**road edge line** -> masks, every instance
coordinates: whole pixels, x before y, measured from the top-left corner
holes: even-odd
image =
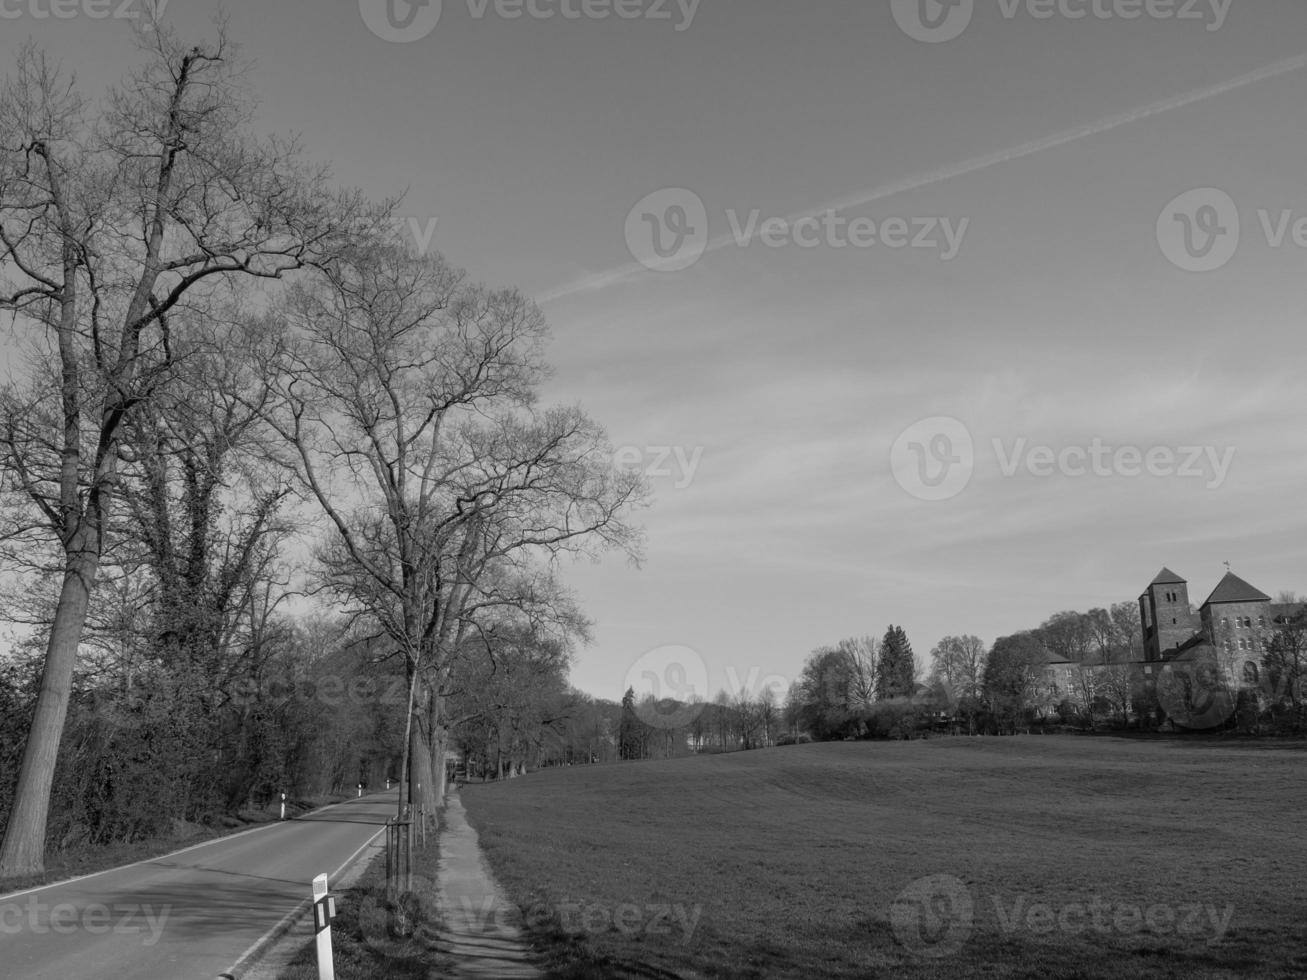
[[[283,938],[294,926],[298,920],[311,908],[313,901],[311,897],[303,900],[270,930],[257,940],[225,971],[217,975],[213,980],[238,980],[255,965],[269,949]],[[331,880],[336,879],[357,860],[387,830],[383,826],[363,844],[330,875]]]
[[[333,808],[356,802],[357,798],[350,798],[336,803],[326,805],[306,812],[298,817],[287,820],[278,820],[232,834],[214,838],[185,847],[179,850],[143,859],[123,865],[10,893],[0,894],[0,901],[6,901],[38,892],[141,866],[165,859],[174,857],[218,843],[231,841],[245,836],[277,827],[293,824],[297,820]]]

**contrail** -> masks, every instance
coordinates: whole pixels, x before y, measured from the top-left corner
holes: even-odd
[[[1078,127],[1068,129],[1012,147],[976,157],[942,168],[882,185],[861,193],[836,200],[816,208],[793,213],[785,218],[790,224],[804,218],[861,206],[1053,149],[1158,115],[1226,94],[1235,90],[1307,67],[1307,53],[1273,63],[1221,83],[1158,101]],[[545,303],[576,294],[597,291],[650,270],[639,262],[633,262],[596,273],[557,287],[537,298],[538,302]],[[706,253],[736,244],[731,232],[710,239]]]

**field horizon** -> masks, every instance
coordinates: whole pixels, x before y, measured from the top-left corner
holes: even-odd
[[[494,871],[524,911],[529,928],[552,952],[557,976],[793,977],[1293,977],[1307,973],[1306,854],[1298,835],[1307,790],[1300,776],[1307,749],[1303,742],[1062,736],[1019,736],[812,744],[722,755],[546,770],[501,783],[467,785],[462,795]]]

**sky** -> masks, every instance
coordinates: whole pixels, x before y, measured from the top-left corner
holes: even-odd
[[[594,643],[576,653],[573,683],[615,700],[627,686],[681,696],[789,684],[813,648],[901,624],[923,664],[941,637],[972,632],[989,642],[1058,613],[1134,599],[1164,564],[1184,576],[1200,602],[1229,567],[1266,592],[1307,591],[1304,284],[1307,280],[1307,10],[1300,0],[701,0],[431,0],[229,2],[230,32],[251,59],[261,129],[299,132],[310,157],[331,163],[336,180],[377,197],[405,192],[400,215],[475,279],[519,288],[542,304],[552,329],[545,403],[579,403],[606,426],[622,463],[644,469],[654,489],[642,568],[617,557],[563,568],[596,625]],[[0,68],[29,36],[77,73],[92,95],[134,63],[125,0],[0,0]],[[219,4],[170,0],[164,19],[203,40]]]

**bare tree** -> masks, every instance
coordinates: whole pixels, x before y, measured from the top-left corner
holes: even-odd
[[[851,709],[865,711],[870,709],[876,700],[876,657],[877,645],[875,639],[869,635],[847,638],[838,643],[836,649],[848,659],[850,670],[849,693],[848,701]]]
[[[275,279],[339,245],[341,229],[351,225],[358,200],[329,194],[324,171],[305,168],[293,143],[260,140],[249,134],[250,102],[241,83],[243,70],[220,24],[214,43],[188,47],[152,19],[138,35],[146,64],[107,95],[98,117],[92,118],[75,87],[34,46],[24,48],[0,95],[0,308],[11,311],[30,339],[30,376],[0,391],[0,457],[62,555],[61,583],[46,651],[41,689],[0,857],[0,876],[40,871],[54,764],[67,711],[72,671],[112,516],[125,425],[154,394],[172,365],[171,322],[184,308],[202,309],[218,289],[238,279]]]
[[[948,700],[967,720],[968,732],[974,734],[976,717],[981,708],[983,695],[982,684],[986,659],[986,649],[982,639],[973,635],[943,637],[932,651],[932,663],[928,682],[940,685],[947,693]]]
[[[642,476],[615,468],[603,430],[577,407],[537,409],[534,392],[546,373],[541,351],[547,327],[538,309],[515,292],[470,286],[438,256],[418,256],[393,241],[377,240],[333,262],[319,277],[292,290],[282,315],[289,331],[278,361],[283,384],[273,423],[295,451],[298,477],[324,511],[331,531],[321,554],[325,586],[357,615],[371,619],[403,660],[411,688],[406,770],[412,773],[408,801],[434,813],[444,781],[419,775],[443,771],[443,693],[448,689],[454,656],[469,636],[509,608],[538,625],[559,617],[558,593],[540,566],[568,553],[593,555],[614,548],[638,558],[639,534],[626,519],[647,493]]]

